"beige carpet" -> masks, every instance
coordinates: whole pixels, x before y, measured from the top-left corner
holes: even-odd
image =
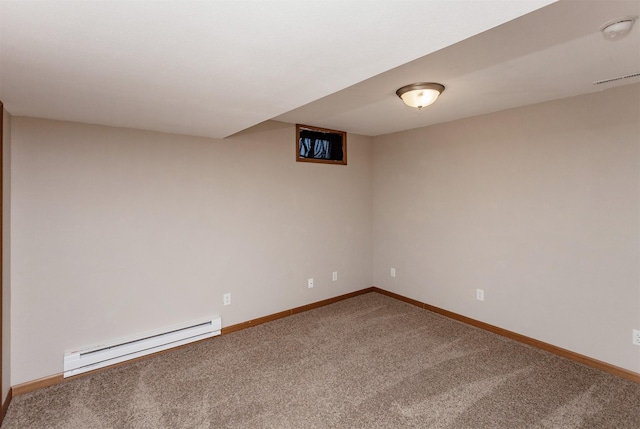
[[[454,321],[374,292],[338,303],[228,335],[128,365],[16,397],[10,407],[2,428],[71,428],[86,429],[115,428],[403,428],[640,428],[640,385],[607,374]]]

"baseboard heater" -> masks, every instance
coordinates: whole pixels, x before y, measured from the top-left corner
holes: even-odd
[[[65,353],[64,358],[64,378],[72,376],[160,351],[219,335],[221,331],[221,320],[218,316],[166,330],[137,337],[116,341],[98,346]]]

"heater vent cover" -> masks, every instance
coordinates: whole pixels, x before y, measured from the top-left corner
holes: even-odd
[[[134,338],[125,339],[95,347],[64,353],[64,378],[122,362],[142,356],[215,336],[221,333],[221,318],[216,316],[207,319],[158,332],[151,333]]]

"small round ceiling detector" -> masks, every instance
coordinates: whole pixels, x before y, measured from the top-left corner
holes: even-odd
[[[600,30],[606,40],[613,41],[618,40],[626,36],[631,30],[634,24],[638,17],[636,16],[627,16],[619,18],[609,21],[601,26]]]

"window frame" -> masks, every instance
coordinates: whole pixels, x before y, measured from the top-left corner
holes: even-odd
[[[300,124],[296,124],[296,162],[305,162],[329,164],[342,165],[347,165],[347,132],[324,128]],[[304,157],[300,155],[300,138],[301,130],[307,130],[309,131],[335,135],[340,139],[342,146],[342,160],[336,160]]]

